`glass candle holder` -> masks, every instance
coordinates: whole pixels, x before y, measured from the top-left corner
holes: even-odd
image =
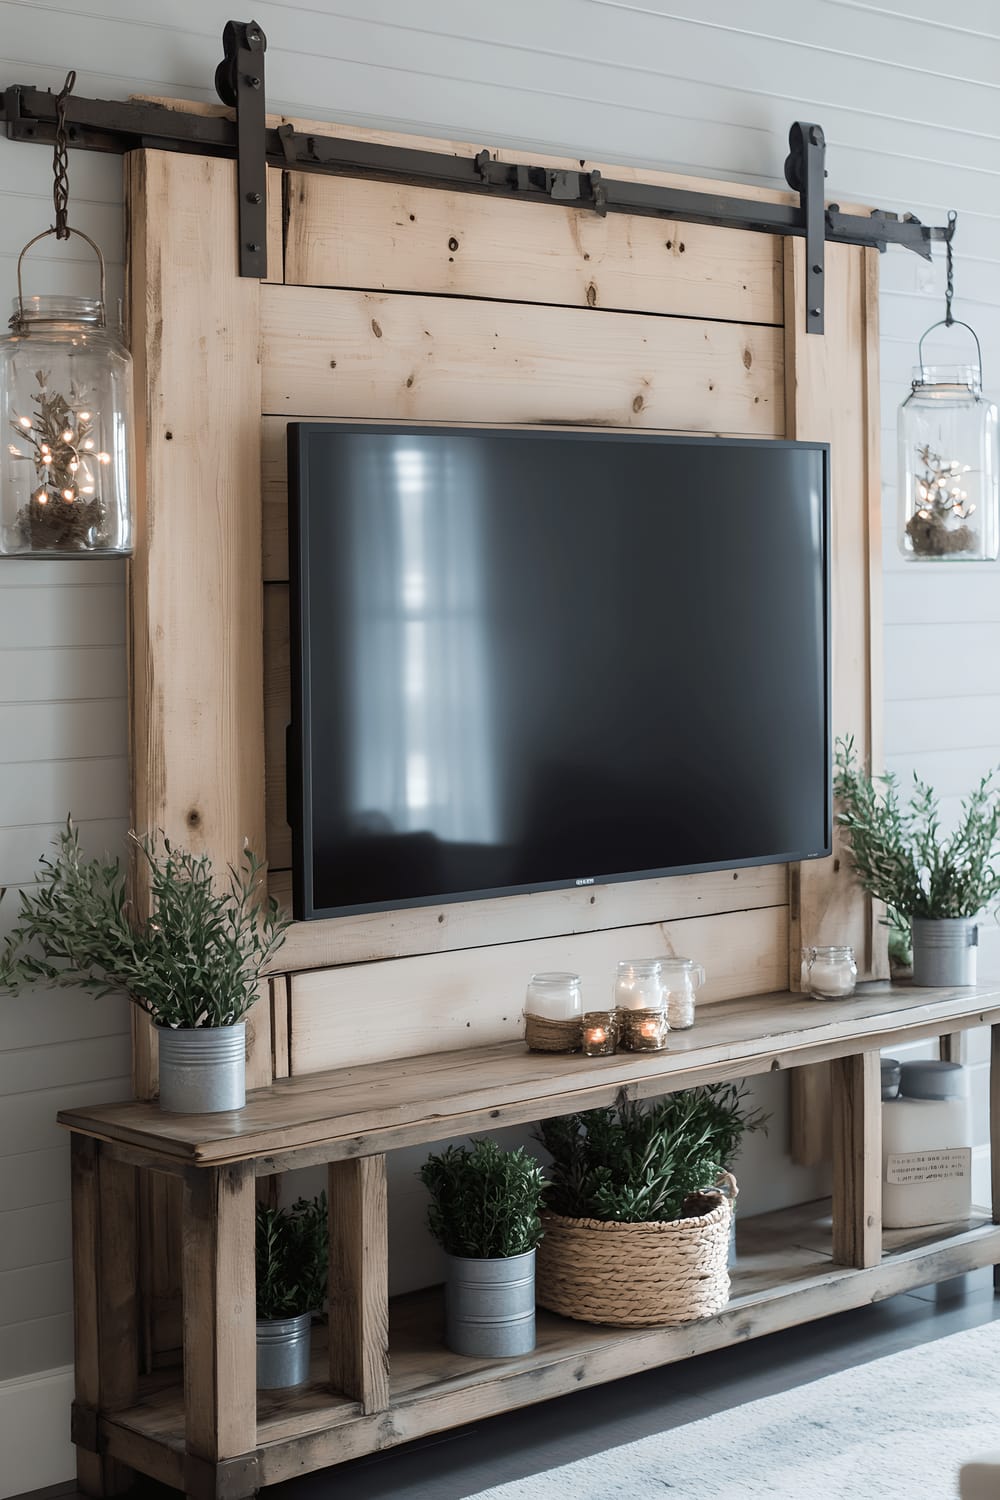
[[[582,1049],[585,1056],[603,1056],[615,1054],[618,1034],[618,1019],[614,1011],[595,1011],[586,1013],[582,1018]]]
[[[579,1049],[582,1011],[582,988],[579,974],[559,971],[532,974],[527,989],[524,1014],[526,1042],[530,1050],[553,1052],[571,1052]]]
[[[670,1030],[688,1029],[694,1024],[697,991],[705,983],[706,977],[704,968],[690,959],[682,957],[661,958],[661,969],[662,983]]]
[[[666,1049],[670,1026],[666,1009],[655,1009],[624,1011],[621,1016],[622,1030],[622,1041],[626,1050],[634,1052],[658,1051]]]
[[[819,998],[834,999],[846,999],[854,993],[857,980],[857,967],[852,947],[844,945],[809,947],[803,950],[802,978],[804,991]]]
[[[1000,546],[1000,525],[998,521],[998,422],[996,405],[983,394],[980,364],[966,366],[919,366],[914,370],[911,391],[900,408],[898,419],[901,510],[899,542],[903,555],[913,561],[995,560]]]
[[[641,1010],[658,1010],[663,1008],[661,967],[660,959],[622,961],[618,963],[613,995],[615,1007],[620,1011]]]

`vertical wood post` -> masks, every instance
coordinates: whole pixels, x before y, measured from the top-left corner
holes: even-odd
[[[218,1168],[192,1168],[185,1177],[182,1240],[185,1414],[187,1453],[212,1464],[256,1451],[256,1328],[254,1239],[255,1223],[255,1179],[252,1161]]]
[[[943,1034],[939,1039],[939,1060],[963,1064],[967,1061],[966,1031]]]
[[[329,1313],[329,1374],[333,1389],[361,1402],[366,1413],[384,1410],[389,1404],[387,1191],[384,1155],[331,1163],[328,1172],[330,1243]]]
[[[833,1261],[860,1268],[878,1265],[882,1255],[881,1175],[881,1102],[880,1053],[876,1050],[834,1060],[831,1066],[833,1185]]]
[[[992,1219],[995,1224],[1000,1224],[1000,1024],[994,1024],[991,1029],[990,1078],[990,1144],[991,1166]]]
[[[75,1379],[72,1433],[77,1446],[77,1483],[84,1494],[101,1498],[126,1492],[133,1480],[132,1470],[99,1452],[98,1426],[100,1413],[124,1409],[135,1402],[138,1367],[136,1203],[135,1170],[101,1157],[99,1142],[74,1132],[71,1139],[71,1183],[73,1250]]]

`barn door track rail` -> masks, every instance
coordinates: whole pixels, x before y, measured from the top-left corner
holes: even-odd
[[[228,157],[237,161],[240,275],[266,277],[266,170],[269,165],[576,207],[602,215],[620,213],[805,238],[807,274],[806,331],[816,335],[824,331],[824,254],[826,241],[878,248],[899,245],[930,260],[932,242],[948,240],[949,228],[924,225],[915,216],[876,209],[869,214],[850,214],[825,201],[825,137],[818,123],[795,122],[791,127],[784,175],[799,204],[783,204],[618,180],[595,170],[567,170],[499,162],[485,150],[467,157],[302,132],[290,124],[267,126],[264,58],[267,39],[258,23],[229,21],[223,31],[224,56],[215,74],[216,92],[236,117],[194,115],[151,102],[98,100],[70,95],[65,102],[66,139],[72,148],[121,153],[146,147]],[[58,124],[56,98],[52,92],[14,84],[0,95],[0,115],[8,139],[52,145]]]

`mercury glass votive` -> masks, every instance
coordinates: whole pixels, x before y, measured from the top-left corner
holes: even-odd
[[[658,1051],[666,1049],[669,1030],[668,1014],[665,1009],[654,1010],[626,1011],[622,1013],[623,1032],[622,1041],[626,1050],[637,1052],[644,1051]]]
[[[616,1051],[618,1028],[618,1020],[615,1011],[595,1011],[584,1014],[582,1021],[582,1049],[585,1056],[600,1056],[613,1055]]]

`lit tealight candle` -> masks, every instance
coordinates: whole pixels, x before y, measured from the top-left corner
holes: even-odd
[[[582,1050],[586,1056],[601,1056],[614,1054],[616,1047],[616,1027],[613,1012],[591,1012],[583,1017],[582,1030]]]

